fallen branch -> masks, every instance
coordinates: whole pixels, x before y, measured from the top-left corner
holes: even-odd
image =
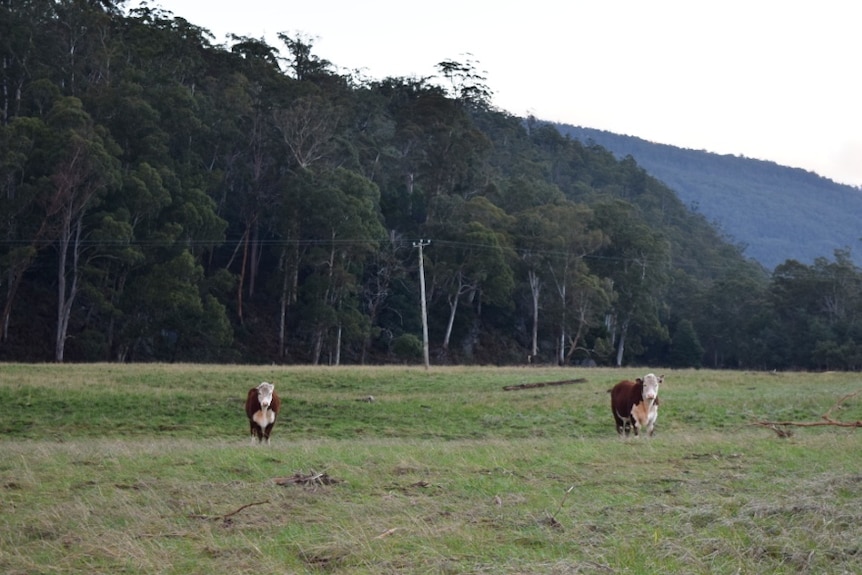
[[[244,505],[235,510],[231,512],[221,516],[222,519],[225,519],[235,515],[245,509],[250,507],[260,505],[268,504],[271,502],[268,500],[264,500],[266,501],[255,502]]]
[[[832,416],[832,411],[850,399],[857,396],[862,393],[862,389],[855,391],[842,397],[829,408],[821,417],[822,421],[799,422],[797,421],[757,421],[750,425],[765,427],[772,429],[777,433],[779,437],[788,437],[793,434],[786,427],[809,427],[830,426],[846,428],[862,428],[862,421],[859,420],[850,422],[836,420]]]
[[[269,499],[264,501],[254,502],[242,506],[233,511],[223,515],[216,515],[192,514],[188,516],[191,518],[197,519],[218,520],[226,520],[247,508],[259,505],[270,504]]]
[[[547,382],[528,383],[504,386],[502,390],[508,391],[528,389],[538,388],[552,386],[559,386],[586,382],[587,378],[579,378],[575,379]]]

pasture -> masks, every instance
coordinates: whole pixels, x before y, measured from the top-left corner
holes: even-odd
[[[777,428],[791,436],[750,424],[758,420],[816,422],[825,413],[842,422],[862,420],[862,384],[859,373],[755,373],[683,370],[450,367],[318,367],[163,365],[0,365],[0,572],[10,575],[88,573],[207,574],[607,574],[862,573],[862,428],[830,426]],[[654,438],[618,438],[605,391],[620,379],[642,377],[648,370],[665,374]],[[251,446],[244,406],[247,389],[265,380],[274,382],[283,404],[269,446]],[[505,391],[502,386],[575,379],[583,382]]]

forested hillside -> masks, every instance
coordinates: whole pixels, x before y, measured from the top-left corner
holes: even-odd
[[[356,78],[317,56],[310,40],[281,34],[279,46],[239,36],[227,46],[212,46],[209,33],[177,15],[145,7],[126,14],[118,1],[35,0],[0,4],[0,305],[0,359],[27,361],[169,361],[340,364],[423,362],[422,286],[426,295],[430,363],[525,363],[858,369],[862,364],[862,273],[842,250],[809,264],[787,261],[770,274],[630,158],[619,160],[605,148],[564,137],[553,124],[515,117],[494,108],[491,89],[471,65],[443,60],[438,78]]]
[[[772,162],[730,155],[722,155],[649,142],[640,138],[588,128],[557,124],[562,133],[585,143],[592,142],[611,150],[619,159],[631,155],[649,173],[677,192],[684,203],[718,224],[733,240],[745,245],[744,254],[755,259],[770,269],[789,258],[810,264],[818,257],[830,257],[836,249],[850,249],[855,263],[862,262],[862,190],[837,183],[802,169],[785,167]]]

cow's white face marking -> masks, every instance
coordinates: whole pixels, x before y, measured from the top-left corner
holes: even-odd
[[[660,383],[663,381],[663,377],[658,377],[651,373],[645,376],[643,380],[643,399],[651,404],[657,397]]]
[[[658,407],[656,403],[659,386],[663,380],[663,376],[656,376],[651,373],[644,377],[643,382],[643,405],[634,406],[640,412],[634,417],[637,427],[646,427],[647,434],[651,436],[653,433],[655,424],[657,420],[657,411]]]
[[[274,389],[274,385],[267,382],[263,382],[257,387],[258,395],[258,400],[263,411],[266,411],[269,407],[272,401],[272,396]]]

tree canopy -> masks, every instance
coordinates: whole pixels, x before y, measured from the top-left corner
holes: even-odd
[[[441,60],[439,78],[357,78],[315,55],[312,41],[279,33],[280,46],[236,36],[228,46],[211,46],[209,32],[172,13],[144,7],[125,13],[120,1],[37,0],[0,3],[0,306],[0,359],[10,361],[155,361],[325,363],[416,362],[422,331],[417,240],[430,239],[424,254],[430,348],[433,362],[508,364],[535,362],[620,365],[637,364],[760,368],[859,369],[862,365],[862,275],[847,250],[825,255],[810,266],[790,260],[770,272],[747,258],[701,215],[686,208],[671,189],[648,175],[631,157],[619,159],[601,146],[580,143],[537,118],[520,118],[494,108],[491,89],[474,61]]]

